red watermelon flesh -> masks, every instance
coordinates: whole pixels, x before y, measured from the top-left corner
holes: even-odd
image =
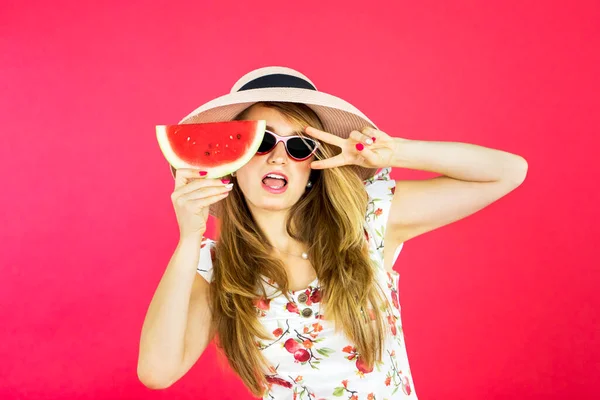
[[[256,153],[262,141],[266,127],[266,120],[252,121],[248,120],[190,124],[168,125],[156,125],[156,132],[159,145],[164,156],[171,166],[176,169],[183,168],[195,168],[207,171],[206,178],[217,178],[230,174],[245,165]]]

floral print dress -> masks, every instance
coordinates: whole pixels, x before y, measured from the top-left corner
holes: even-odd
[[[257,344],[270,364],[270,372],[267,376],[268,390],[262,399],[343,399],[354,400],[417,399],[411,374],[403,335],[398,292],[399,273],[385,271],[383,255],[385,230],[396,183],[390,176],[391,168],[386,168],[364,182],[369,199],[365,220],[365,234],[369,244],[371,258],[377,279],[391,305],[384,315],[388,328],[382,362],[374,365],[373,369],[368,369],[353,345],[342,332],[335,333],[333,323],[322,318],[323,311],[318,279],[314,280],[305,290],[289,291],[291,302],[280,294],[274,298],[269,295],[277,290],[267,287],[267,298],[256,299],[255,305],[259,319],[272,336],[269,341],[257,340]],[[203,239],[198,271],[209,283],[212,278],[212,263],[216,243],[210,239]],[[394,262],[402,249],[402,243],[396,250]]]

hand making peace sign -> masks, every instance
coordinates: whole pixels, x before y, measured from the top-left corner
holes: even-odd
[[[383,168],[391,166],[398,142],[395,138],[388,135],[385,132],[368,127],[364,128],[360,131],[355,130],[351,132],[349,138],[345,139],[309,126],[305,130],[306,134],[320,141],[334,145],[341,148],[342,152],[338,155],[330,158],[312,162],[311,168],[316,169],[320,169],[337,167],[345,165],[356,165],[367,168]]]

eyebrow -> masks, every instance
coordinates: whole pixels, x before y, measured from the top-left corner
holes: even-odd
[[[300,135],[304,135],[303,129],[298,131],[293,131],[291,135],[287,135],[289,136]],[[275,133],[277,133],[273,127],[269,125],[266,125],[266,129]]]

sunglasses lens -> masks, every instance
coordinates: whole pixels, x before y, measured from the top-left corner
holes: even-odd
[[[257,151],[257,152],[262,153],[270,151],[274,147],[276,143],[276,139],[273,135],[268,132],[265,132],[263,139]]]
[[[300,159],[306,158],[313,152],[316,147],[316,142],[310,139],[306,138],[291,138],[287,143],[287,149],[290,155],[295,158]]]

